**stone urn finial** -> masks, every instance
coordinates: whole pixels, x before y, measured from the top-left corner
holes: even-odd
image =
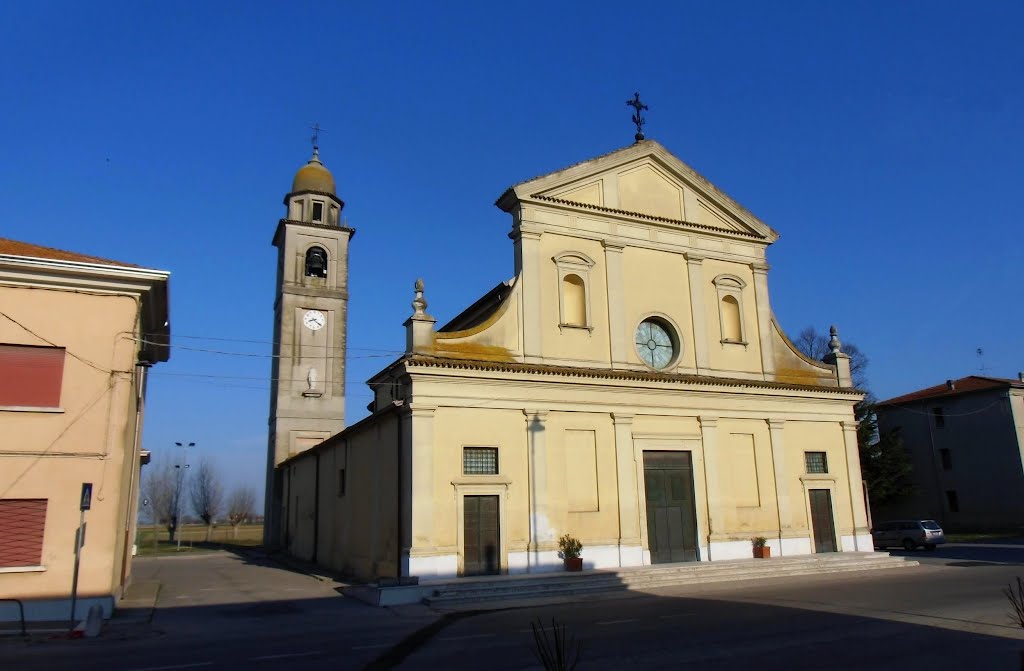
[[[425,311],[428,304],[423,294],[424,290],[424,282],[422,278],[418,278],[414,283],[415,297],[411,304],[414,310],[414,316],[422,316],[426,314]]]
[[[830,328],[830,333],[829,348],[831,353],[835,354],[841,352],[842,344],[838,336],[838,328],[833,324]]]

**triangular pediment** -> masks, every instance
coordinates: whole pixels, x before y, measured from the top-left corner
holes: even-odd
[[[515,201],[539,200],[591,211],[600,211],[681,226],[763,239],[772,242],[778,237],[777,233],[694,170],[655,141],[647,140],[633,145],[515,185],[500,198],[497,204],[507,211]]]

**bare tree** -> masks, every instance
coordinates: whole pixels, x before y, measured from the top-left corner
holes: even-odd
[[[223,489],[219,472],[210,457],[204,457],[191,478],[190,495],[192,507],[195,514],[203,520],[207,527],[206,536],[206,542],[210,540],[213,523],[221,512],[223,503]]]
[[[829,343],[830,339],[829,335],[818,332],[812,325],[803,329],[794,341],[797,348],[809,358],[819,361],[830,352]],[[855,344],[844,341],[840,350],[850,357],[851,377],[855,387],[866,391],[868,386],[867,374],[868,358]]]
[[[174,541],[178,523],[178,497],[180,493],[178,479],[179,473],[172,463],[155,463],[146,469],[142,490],[143,498],[148,501],[149,516],[154,524],[164,525],[168,530],[170,541]]]
[[[227,504],[227,516],[233,530],[233,537],[237,539],[238,526],[253,516],[255,512],[256,492],[251,486],[241,486],[235,488],[228,497]]]

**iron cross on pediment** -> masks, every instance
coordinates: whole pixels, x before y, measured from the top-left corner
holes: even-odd
[[[642,111],[648,110],[648,106],[640,101],[639,93],[635,91],[634,99],[626,101],[627,106],[633,107],[635,112],[632,116],[632,120],[636,127],[635,140],[638,142],[644,140],[644,136],[642,128],[646,121],[642,116]]]

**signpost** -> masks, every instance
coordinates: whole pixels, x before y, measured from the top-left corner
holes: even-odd
[[[70,619],[71,627],[75,627],[75,614],[77,598],[77,591],[81,550],[84,543],[85,527],[84,521],[85,511],[91,509],[92,483],[82,483],[80,499],[80,522],[76,539],[75,561],[74,566],[72,587]]]

